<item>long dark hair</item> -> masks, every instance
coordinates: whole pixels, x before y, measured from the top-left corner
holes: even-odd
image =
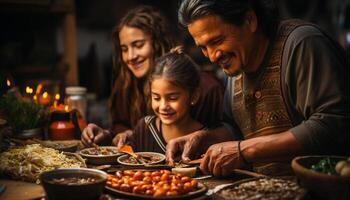
[[[113,78],[112,91],[110,99],[110,111],[112,122],[116,117],[116,112],[129,113],[130,115],[130,124],[131,126],[137,122],[137,120],[151,110],[147,102],[147,98],[144,94],[148,92],[148,84],[144,84],[145,78],[137,79],[132,73],[122,59],[119,35],[120,30],[125,26],[137,28],[150,36],[154,54],[154,59],[166,53],[176,44],[173,36],[170,32],[169,24],[165,17],[156,9],[150,6],[140,6],[131,10],[121,19],[119,24],[113,29]],[[125,105],[120,105],[121,101]]]
[[[225,22],[230,23],[237,26],[241,26],[244,22],[247,12],[251,10],[255,11],[257,18],[258,22],[258,26],[266,36],[272,38],[277,28],[279,20],[278,10],[275,4],[274,0],[184,0],[181,4],[179,9],[178,16],[179,23],[186,28],[190,23],[204,16],[213,15],[217,15],[221,17]]]

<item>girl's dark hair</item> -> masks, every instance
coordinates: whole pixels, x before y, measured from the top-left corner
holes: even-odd
[[[150,84],[154,79],[159,78],[164,78],[175,85],[182,88],[188,90],[190,94],[194,93],[196,89],[198,89],[200,84],[200,80],[199,67],[187,54],[183,53],[183,46],[178,46],[170,50],[170,52],[161,57],[156,60],[156,64],[151,73],[149,79]]]
[[[129,113],[130,117],[131,127],[132,129],[132,124],[137,122],[137,120],[146,114],[151,110],[147,97],[147,92],[149,91],[148,84],[144,84],[145,79],[137,79],[122,60],[122,56],[119,35],[120,30],[125,26],[137,28],[150,36],[154,54],[154,59],[168,52],[171,48],[175,46],[175,39],[170,31],[169,24],[165,17],[156,9],[150,6],[139,6],[126,13],[117,26],[115,26],[112,33],[113,45],[113,79],[110,101],[110,112],[112,123],[116,117],[116,113]]]
[[[186,28],[190,23],[204,16],[213,15],[217,15],[221,17],[225,22],[230,23],[237,26],[241,26],[244,22],[246,15],[247,11],[253,10],[256,14],[258,22],[258,26],[267,37],[273,37],[278,25],[279,19],[278,10],[273,0],[184,0],[181,4],[179,9],[178,16],[179,23]]]

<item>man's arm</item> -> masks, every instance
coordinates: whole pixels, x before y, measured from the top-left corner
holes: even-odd
[[[295,32],[291,37],[295,36],[294,43],[291,47],[286,69],[285,80],[287,91],[287,99],[301,119],[301,123],[292,128],[290,131],[304,148],[307,153],[328,154],[345,154],[349,153],[350,139],[348,132],[350,125],[350,98],[349,89],[347,85],[349,75],[349,66],[346,60],[344,52],[334,43],[315,28],[309,26]]]

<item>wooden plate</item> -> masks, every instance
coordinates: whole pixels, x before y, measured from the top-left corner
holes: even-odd
[[[114,195],[119,196],[125,197],[129,199],[154,199],[158,200],[163,199],[168,200],[193,199],[193,198],[201,196],[205,194],[207,190],[207,187],[201,183],[198,183],[198,190],[190,192],[188,194],[176,196],[168,197],[156,197],[144,195],[125,192],[106,186],[105,185],[105,190],[109,193]]]

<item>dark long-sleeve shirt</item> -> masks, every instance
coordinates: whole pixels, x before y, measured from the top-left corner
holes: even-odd
[[[283,52],[282,62],[281,85],[285,103],[294,124],[290,130],[305,150],[306,152],[318,154],[350,154],[350,94],[348,84],[346,79],[350,76],[349,67],[344,50],[317,28],[313,26],[308,25],[296,28],[287,39]],[[224,104],[224,124],[227,129],[234,133],[239,133],[239,129],[235,125],[231,111],[232,99],[235,77],[230,77],[225,93]],[[236,138],[242,137],[241,134],[235,134]]]

